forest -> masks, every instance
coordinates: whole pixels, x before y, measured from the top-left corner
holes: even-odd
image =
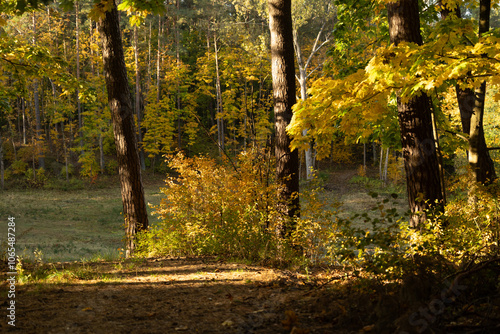
[[[500,332],[500,185],[497,172],[500,165],[500,1],[492,0],[0,0],[0,253],[2,311],[2,332],[149,333],[491,333]]]

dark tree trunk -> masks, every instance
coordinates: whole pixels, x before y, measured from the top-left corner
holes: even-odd
[[[283,187],[279,194],[283,209],[283,214],[291,218],[300,216],[300,210],[298,193],[299,189],[299,159],[298,150],[289,151],[291,139],[286,132],[286,127],[290,124],[292,116],[292,107],[296,102],[296,93],[293,38],[291,12],[291,0],[268,0],[269,16],[269,23],[271,35],[272,69],[274,104],[275,128],[275,149],[277,178]],[[294,226],[283,226],[280,232],[282,237],[288,235],[292,230]]]
[[[490,156],[485,139],[483,121],[485,97],[486,93],[486,83],[484,82],[474,92],[474,105],[473,112],[470,118],[469,149],[468,155],[473,177],[475,181],[485,185],[489,184],[497,178],[493,161]]]
[[[0,132],[0,190],[4,190],[4,166],[3,151],[3,147],[2,136]]]
[[[457,100],[461,117],[462,131],[467,134],[471,133],[470,132],[470,119],[473,112],[474,100],[474,91],[469,88],[462,88],[457,83],[456,90]],[[451,13],[455,14],[457,18],[461,18],[461,14],[460,7],[456,5],[455,9],[447,7],[440,1],[441,8],[441,14],[443,19],[447,19]]]
[[[398,97],[398,117],[400,126],[402,146],[406,175],[409,206],[412,213],[412,217],[410,223],[412,227],[417,227],[426,220],[426,211],[431,210],[441,211],[444,204],[444,190],[442,186],[435,141],[433,135],[430,100],[426,94],[422,93],[421,95],[412,97],[404,102]],[[422,41],[420,30],[418,0],[402,0],[388,4],[389,29],[391,42],[396,45],[402,42],[411,42],[421,45]]]
[[[462,131],[470,136],[468,157],[475,181],[484,184],[488,184],[496,179],[496,174],[493,162],[488,151],[484,135],[483,119],[486,90],[486,85],[484,82],[480,87],[475,90],[469,88],[461,89],[458,84],[456,88],[457,99],[461,117]],[[489,31],[490,5],[490,0],[481,0],[480,5],[480,9],[479,36]],[[444,8],[441,12],[442,16],[446,19],[452,11],[450,8]],[[454,10],[455,15],[459,18],[461,17],[460,9],[457,5]],[[471,129],[471,122],[474,124]]]
[[[77,1],[75,2],[76,30],[76,76],[77,80],[80,80],[80,40],[79,35],[80,37],[80,31],[79,27],[80,23],[79,14],[79,2]],[[78,121],[78,125],[80,141],[80,149],[83,153],[83,125],[82,110],[80,98],[79,96],[80,94],[79,88],[77,86],[76,91],[77,107]]]
[[[138,231],[148,229],[148,218],[144,195],[138,151],[134,126],[133,109],[124,59],[118,13],[115,2],[113,8],[104,15],[100,20],[99,28],[103,45],[103,61],[109,104],[112,116],[114,135],[117,152],[124,215],[126,226],[126,256],[132,256],[135,246],[135,236]]]
[[[486,81],[479,87],[474,90],[474,102],[472,112],[470,119],[469,148],[468,156],[473,175],[475,181],[484,184],[488,184],[496,179],[494,164],[489,154],[484,135],[483,119],[486,93]],[[479,37],[489,31],[490,21],[491,0],[480,0],[479,27]]]
[[[178,74],[177,76],[176,89],[177,93],[176,100],[178,117],[177,120],[177,126],[178,130],[177,137],[177,142],[178,150],[181,151],[182,149],[182,124],[181,105],[180,82],[180,78]],[[176,0],[176,6],[175,29],[175,33],[176,55],[176,61],[177,69],[179,69],[181,61],[180,60],[180,28],[179,21],[180,1]]]
[[[457,101],[458,103],[460,114],[462,127],[462,131],[467,134],[470,134],[470,127],[471,117],[473,113],[474,103],[474,90],[467,88],[463,89],[457,85],[456,88]]]
[[[37,152],[38,162],[39,168],[45,168],[45,163],[42,145],[42,140],[41,117],[41,113],[38,88],[38,80],[34,78],[33,86],[34,100],[35,118],[36,134],[35,138],[36,140],[35,145]],[[36,38],[37,34],[36,25],[36,15],[34,12],[32,17],[33,29],[33,45],[36,46],[37,42]],[[35,167],[32,168],[35,169]]]

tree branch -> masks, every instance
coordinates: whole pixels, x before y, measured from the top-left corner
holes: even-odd
[[[306,69],[312,60],[313,56],[326,44],[330,42],[330,38],[329,37],[318,46],[318,43],[321,36],[323,32],[326,22],[322,24],[322,26],[316,37],[315,41],[310,54],[306,63],[304,67]]]
[[[25,64],[17,63],[3,57],[0,57],[0,59],[4,61],[9,63],[14,66],[19,66],[30,67],[34,67],[34,66],[27,64]]]
[[[466,141],[470,140],[466,137],[458,133],[448,130],[443,130],[446,132],[454,135]]]

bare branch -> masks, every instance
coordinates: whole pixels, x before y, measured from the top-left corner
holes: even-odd
[[[326,23],[325,21],[322,26],[317,35],[313,46],[311,52],[305,65],[304,68],[307,69],[307,68],[315,54],[326,44],[330,42],[330,38],[327,36],[326,40],[324,41],[318,46],[319,41],[322,34],[324,30]]]
[[[297,30],[293,30],[293,42],[298,65],[300,69],[304,68],[303,65],[303,60],[302,55],[301,48],[298,41]]]

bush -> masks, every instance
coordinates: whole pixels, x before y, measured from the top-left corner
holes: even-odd
[[[44,185],[44,189],[55,190],[61,190],[65,191],[76,190],[81,190],[85,188],[85,184],[83,180],[76,178],[70,178],[69,181],[64,180],[60,179],[51,179]]]
[[[311,183],[301,195],[301,217],[295,221],[295,229],[287,240],[278,239],[276,231],[283,219],[278,212],[278,189],[274,177],[274,161],[262,152],[241,153],[233,164],[228,161],[222,164],[205,157],[187,158],[180,154],[170,158],[169,165],[177,172],[176,176],[168,178],[166,187],[160,190],[166,196],[154,212],[161,217],[161,223],[138,235],[137,254],[149,256],[160,255],[215,255],[250,260],[270,260],[274,262],[299,262],[304,265],[326,264],[343,265],[383,279],[399,279],[422,272],[437,273],[445,275],[455,272],[467,264],[483,261],[499,254],[500,228],[499,183],[477,190],[472,204],[466,197],[457,197],[448,203],[444,214],[430,218],[418,229],[410,228],[408,222],[409,213],[397,212],[396,193],[380,199],[376,205],[350,217],[341,214],[341,204],[330,200],[319,183]],[[378,198],[378,194],[372,193],[373,198]],[[368,180],[360,177],[360,183]]]
[[[49,178],[44,168],[40,168],[35,170],[34,172],[32,168],[30,168],[26,170],[25,174],[26,180],[29,186],[35,188],[41,187],[45,185]]]
[[[115,175],[118,171],[118,162],[115,160],[111,159],[105,163],[105,170],[107,174],[111,175]]]
[[[27,169],[28,169],[28,164],[25,162],[21,160],[16,160],[10,165],[9,169],[13,175],[23,175],[25,174]]]
[[[64,164],[59,174],[60,177],[65,179],[66,177],[66,168],[68,171],[68,176],[70,176],[74,175],[75,169],[73,165],[72,164],[68,164],[67,168]]]
[[[364,213],[345,219],[336,219],[337,228],[323,241],[330,240],[326,244],[328,259],[333,263],[350,265],[386,279],[397,279],[423,272],[432,273],[442,276],[450,275],[467,266],[500,256],[499,244],[500,240],[500,206],[498,200],[500,185],[497,183],[487,188],[479,187],[474,194],[469,193],[467,198],[455,198],[448,203],[443,214],[430,218],[417,229],[410,228],[406,218],[391,207],[389,198],[385,199],[371,210],[378,213],[378,217]],[[364,224],[356,224],[360,219]],[[470,198],[475,198],[471,203]]]
[[[175,254],[218,255],[252,260],[273,258],[277,255],[279,243],[275,234],[276,225],[280,218],[277,212],[277,187],[274,181],[274,163],[267,153],[240,153],[234,165],[228,162],[219,165],[215,160],[204,157],[188,158],[179,153],[168,160],[169,166],[176,170],[179,176],[167,178],[167,187],[160,189],[165,196],[154,213],[161,217],[162,222],[145,233],[138,236],[139,240],[137,253],[145,255],[166,254]],[[284,253],[286,247],[281,247],[280,252]]]

